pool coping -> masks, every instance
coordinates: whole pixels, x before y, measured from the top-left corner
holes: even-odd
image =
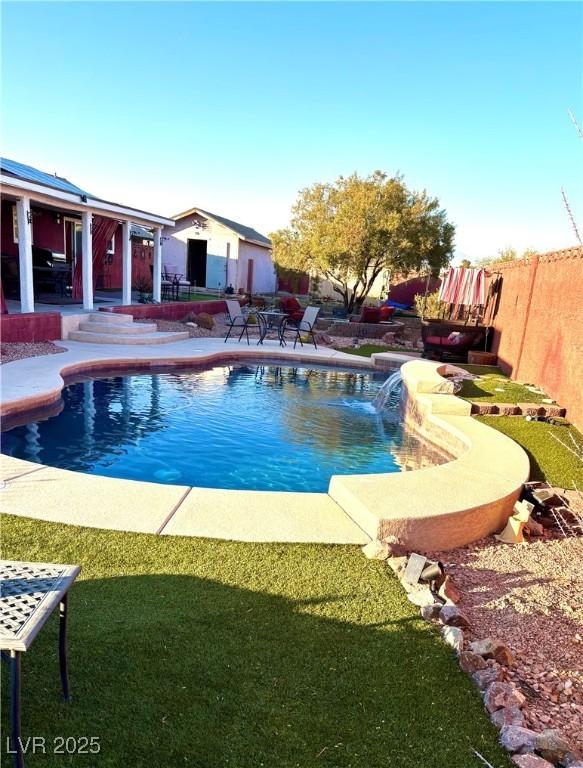
[[[64,353],[20,360],[0,366],[2,381],[0,415],[4,417],[57,403],[66,378],[141,367],[145,370],[224,362],[228,360],[271,360],[355,367],[370,370],[400,364],[408,402],[420,428],[428,438],[440,445],[457,444],[459,456],[449,463],[395,474],[333,476],[327,493],[305,493],[204,489],[87,475],[2,456],[3,512],[53,521],[119,530],[254,541],[364,543],[371,538],[396,534],[411,548],[448,549],[470,542],[504,526],[530,469],[527,455],[514,441],[470,417],[470,404],[452,395],[452,385],[442,377],[448,366],[396,353],[380,353],[369,359],[330,349],[283,349],[275,342],[267,342],[262,349],[206,337],[160,346],[125,347],[68,341],[59,343]],[[448,492],[436,494],[436,489],[445,487]]]

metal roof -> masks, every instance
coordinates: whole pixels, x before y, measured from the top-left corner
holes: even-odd
[[[177,220],[197,212],[204,216],[212,219],[238,234],[242,239],[252,241],[268,248],[272,248],[271,240],[253,228],[234,221],[199,208],[192,208],[173,217],[176,221]]]
[[[64,194],[78,196],[80,204],[87,204],[92,208],[107,211],[107,215],[120,214],[129,218],[134,214],[136,219],[147,226],[152,219],[157,225],[174,226],[174,220],[146,211],[117,203],[100,198],[84,190],[61,177],[49,174],[27,165],[5,158],[0,158],[0,171],[7,185],[9,177],[14,177],[14,185],[25,189],[27,184],[47,187],[47,195],[51,196],[50,189],[54,190],[53,196],[60,197]]]
[[[0,170],[3,172],[21,179],[27,181],[39,184],[80,196],[84,195],[90,197],[94,196],[78,187],[67,180],[54,174],[54,175],[49,174],[24,164],[5,158],[0,158]]]

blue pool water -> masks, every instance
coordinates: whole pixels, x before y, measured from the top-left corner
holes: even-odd
[[[371,402],[388,374],[323,368],[241,363],[196,370],[114,376],[71,384],[63,390],[61,413],[7,430],[2,436],[2,452],[22,459],[91,474],[163,483],[222,488],[291,491],[326,491],[332,474],[398,472],[418,446],[400,425],[397,404],[379,414]]]

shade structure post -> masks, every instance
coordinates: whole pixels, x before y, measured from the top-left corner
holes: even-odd
[[[122,227],[122,305],[130,305],[132,301],[131,293],[132,285],[132,264],[131,241],[131,225],[129,221],[124,221]]]
[[[157,226],[154,230],[154,245],[153,268],[153,300],[157,302],[161,302],[161,284],[162,262],[162,228]]]
[[[32,217],[30,207],[30,198],[24,197],[18,200],[16,205],[17,213],[18,244],[19,252],[20,294],[21,312],[34,312],[34,295],[33,272],[32,245]]]
[[[82,215],[82,275],[83,309],[90,311],[94,310],[93,291],[93,258],[92,235],[93,225],[92,221],[93,217],[91,212],[85,211]]]

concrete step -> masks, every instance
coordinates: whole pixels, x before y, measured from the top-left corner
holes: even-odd
[[[97,311],[89,315],[89,322],[95,322],[101,324],[128,324],[133,322],[133,315],[117,313]]]
[[[92,322],[81,322],[78,330],[96,333],[135,335],[140,335],[157,332],[157,327],[155,323],[100,323],[96,320]]]
[[[69,333],[69,339],[84,342],[103,344],[135,345],[162,344],[180,341],[189,338],[189,332],[161,332],[133,335],[127,334],[95,333],[81,330],[79,331],[73,331]]]

